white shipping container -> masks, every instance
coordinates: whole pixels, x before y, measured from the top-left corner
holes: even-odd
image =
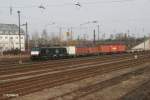
[[[76,54],[76,47],[74,46],[68,46],[66,47],[68,55],[71,56],[75,56]]]

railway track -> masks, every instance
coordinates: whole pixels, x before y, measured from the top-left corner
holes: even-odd
[[[0,75],[12,74],[17,72],[21,73],[26,72],[32,71],[30,70],[35,71],[42,70],[42,71],[50,69],[49,71],[51,70],[55,70],[67,68],[71,68],[70,67],[71,64],[73,68],[74,67],[77,67],[83,65],[87,63],[88,64],[92,64],[101,63],[113,61],[119,60],[127,58],[134,57],[133,55],[131,56],[132,55],[124,56],[123,55],[121,56],[118,57],[118,56],[111,57],[111,56],[104,58],[99,57],[93,58],[84,59],[80,59],[65,61],[49,62],[41,63],[20,65],[13,66],[9,67],[10,66],[6,67],[7,66],[3,67],[0,67]],[[69,67],[67,67],[68,65]],[[77,64],[78,63],[80,64]]]
[[[99,64],[99,62],[101,66],[102,65],[106,63],[107,62],[111,62],[119,60],[127,59],[130,57],[122,57],[120,58],[116,58],[112,60],[112,58],[110,59],[111,58],[107,59],[109,58],[105,59],[106,58],[102,59],[96,59],[95,57],[94,61],[88,61],[88,62],[87,64],[87,60],[82,60],[85,61],[86,61],[86,63],[84,62],[81,63],[80,61],[81,64],[77,64],[75,65],[71,63],[72,64],[68,63],[70,64],[66,64],[62,63],[64,64],[54,65],[49,65],[49,64],[43,67],[40,66],[42,65],[35,67],[33,67],[37,69],[32,69],[33,66],[29,67],[29,66],[26,68],[27,67],[23,68],[19,67],[19,69],[11,69],[13,68],[7,69],[0,69],[0,76],[1,74],[0,78],[1,82],[0,82],[1,84],[3,80],[9,79],[26,76],[26,77],[32,75],[39,75],[44,73],[47,74],[54,71],[60,71],[68,69],[82,67],[83,65],[83,67],[87,65],[88,66],[96,64]]]
[[[98,56],[84,57],[79,58],[65,59],[61,59],[57,60],[59,59],[55,60],[43,60],[45,61],[39,60],[35,61],[31,61],[21,64],[22,67],[23,66],[27,66],[33,64],[31,65],[45,64],[49,63],[54,64],[60,62],[64,62],[73,61],[71,60],[76,61],[82,60],[81,61],[86,59],[87,61],[88,59],[91,60],[97,58],[108,58],[112,56],[107,55],[105,56],[101,57],[103,56]],[[19,67],[21,65],[19,64],[18,63],[18,62],[11,63],[7,63],[10,62],[9,59],[8,61],[4,62],[6,61],[2,62],[1,60],[0,64],[0,68],[10,67],[10,65],[14,67]],[[123,56],[121,55],[115,55],[118,56]]]
[[[0,90],[0,93],[4,100],[10,97],[5,97],[2,95],[7,94],[18,94],[19,96],[27,94],[38,91],[43,89],[52,87],[63,84],[79,80],[93,76],[109,72],[116,70],[118,70],[124,68],[129,68],[127,67],[138,65],[142,63],[147,62],[145,61],[147,60],[142,58],[147,58],[150,56],[145,56],[147,57],[142,57],[137,60],[133,59],[121,61],[116,62],[102,65],[95,65],[87,66],[83,68],[83,67],[78,69],[74,69],[65,71],[57,72],[59,73],[49,74],[32,78],[24,79],[25,80],[20,80],[12,82],[8,82],[0,84],[0,88],[2,88],[2,90]]]
[[[134,100],[132,99],[137,100],[150,100],[150,80],[149,80],[145,82],[140,86],[131,91],[119,99],[122,100]]]
[[[14,66],[15,65],[17,65],[19,60],[19,56],[14,57],[10,56],[6,56],[8,57],[0,57],[0,67],[10,65],[10,64]],[[32,63],[33,64],[37,62],[33,62],[31,61],[29,56],[22,56],[23,63],[26,64],[31,64]],[[150,52],[148,50],[147,52],[133,53],[119,54],[112,54],[116,56],[128,55],[141,54],[145,54]],[[108,57],[113,55],[101,55],[101,57]],[[63,61],[67,60],[69,59],[60,59]],[[77,59],[81,59],[79,58],[73,58],[73,60]],[[54,63],[56,61],[57,63],[57,60],[53,60]],[[85,58],[89,58],[87,57],[82,57]],[[46,62],[50,62],[48,61],[43,61]]]
[[[4,80],[9,79],[17,78],[25,76],[27,76],[25,77],[29,76],[28,79],[29,77],[34,75],[35,76],[41,76],[41,74],[45,74],[52,73],[56,72],[61,71],[67,70],[75,68],[80,68],[86,66],[86,65],[89,66],[96,64],[97,66],[97,64],[101,65],[105,64],[106,61],[102,62],[94,62],[88,63],[80,64],[69,66],[58,66],[50,68],[35,70],[33,70],[21,72],[17,71],[19,73],[16,73],[16,71],[13,71],[15,73],[9,73],[10,71],[8,73],[7,71],[3,72],[5,73],[5,76],[3,73],[0,74],[3,74],[3,75],[0,76],[0,80]],[[120,59],[115,59],[117,60],[113,60],[113,61],[122,60]],[[111,62],[108,60],[107,60],[107,61]],[[12,70],[11,70],[11,72],[12,72]],[[0,83],[2,83],[1,81]],[[99,64],[100,63],[102,64]]]
[[[122,75],[115,77],[111,79],[100,82],[87,86],[83,87],[68,93],[58,96],[51,98],[48,99],[51,100],[58,100],[59,98],[63,98],[61,99],[65,100],[65,97],[67,100],[67,97],[72,97],[68,100],[77,100],[83,97],[88,95],[89,94],[100,91],[101,90],[105,88],[110,87],[117,84],[122,83],[120,82],[125,81],[129,79],[133,76],[137,76],[138,75],[146,72],[150,72],[150,68],[148,67],[143,67],[145,68],[141,68],[131,72],[126,73]],[[133,90],[131,93],[135,93]],[[124,99],[120,99],[120,100],[124,100]],[[134,98],[130,99],[131,100],[134,100],[132,99]],[[127,96],[124,97],[127,98]],[[126,99],[126,100],[130,100],[128,99]],[[132,96],[135,97],[137,96]],[[149,83],[150,85],[150,82]]]
[[[52,60],[42,61],[41,60],[37,61],[32,61],[34,62],[30,61],[22,64],[21,65],[22,66],[27,66],[33,64],[31,65],[44,64],[50,63],[53,64],[60,62],[64,62],[77,61],[92,60],[92,59],[101,58],[99,59],[103,58],[101,59],[106,58],[118,57],[125,56],[130,56],[134,54],[114,54],[116,55],[111,56],[113,55],[109,55],[97,56],[83,57],[67,59]],[[0,68],[9,67],[10,67],[10,65],[14,67],[15,66],[16,67],[20,66],[20,64],[18,66],[18,62],[11,63],[7,63],[11,61],[8,60],[7,61],[3,63],[1,60],[0,64]]]
[[[28,59],[28,61],[23,63],[21,66],[24,65],[22,66],[27,66],[32,64],[33,65],[42,64],[46,64],[51,62],[52,64],[60,62],[64,62],[75,61],[82,61],[86,59],[87,61],[88,59],[91,60],[97,58],[103,58],[101,59],[106,58],[118,57],[125,56],[132,56],[135,54],[133,53],[128,53],[126,54],[119,54],[107,55],[97,56],[83,57],[67,59],[52,60],[42,61],[39,62],[35,61],[33,62]],[[15,65],[15,67],[19,67],[21,65],[19,64],[18,63],[19,58],[15,58],[16,60],[17,61],[8,60],[7,58],[7,60],[3,62],[4,61],[0,61],[0,68],[6,67],[10,67],[10,65],[14,67]],[[140,53],[140,55],[144,54],[145,53]]]

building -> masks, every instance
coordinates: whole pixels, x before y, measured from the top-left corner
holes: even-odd
[[[19,27],[17,25],[13,24],[0,24],[0,51],[5,51],[15,49],[20,49],[19,38]],[[21,51],[25,51],[25,35],[23,30],[22,28],[20,32],[21,36]]]
[[[132,50],[150,50],[150,39],[148,39],[143,42],[132,48]]]

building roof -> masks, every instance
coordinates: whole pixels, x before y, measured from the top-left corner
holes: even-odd
[[[19,27],[15,24],[1,24],[0,22],[0,35],[7,35],[7,34],[11,35],[18,34],[19,31]],[[24,35],[24,33],[23,29],[20,30],[22,35],[23,33]]]
[[[132,48],[132,50],[150,50],[150,39],[148,39],[143,42]]]

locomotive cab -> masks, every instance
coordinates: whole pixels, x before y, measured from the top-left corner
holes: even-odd
[[[31,59],[34,59],[39,57],[40,55],[40,48],[36,47],[35,47],[31,49],[31,54],[30,52]]]

